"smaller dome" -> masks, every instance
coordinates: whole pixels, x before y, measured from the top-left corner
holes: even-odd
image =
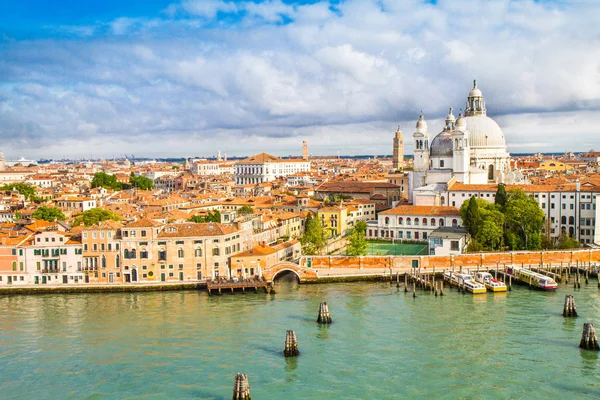
[[[459,114],[459,116],[457,120],[456,121],[456,125],[455,125],[457,130],[465,131],[467,126],[466,125],[466,121],[463,117],[462,114]]]
[[[421,114],[416,124],[416,127],[417,131],[421,132],[425,132],[427,129],[427,124],[422,114]]]
[[[452,157],[453,153],[452,134],[448,131],[443,131],[435,137],[431,143],[430,148],[430,157]]]
[[[448,114],[446,118],[446,121],[455,121],[455,118],[453,114],[453,110],[451,106],[449,109],[449,110]]]
[[[473,87],[470,91],[468,95],[468,97],[482,97],[482,93],[478,87],[477,89],[477,82],[475,79],[473,82]]]

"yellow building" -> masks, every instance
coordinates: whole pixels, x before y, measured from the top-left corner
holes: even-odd
[[[321,221],[326,231],[332,237],[343,235],[345,235],[348,230],[348,224],[349,214],[347,206],[330,206],[320,208],[317,212],[317,216]]]
[[[555,160],[547,160],[549,161],[544,161],[540,163],[537,169],[541,170],[550,171],[563,171],[572,170],[574,166]]]

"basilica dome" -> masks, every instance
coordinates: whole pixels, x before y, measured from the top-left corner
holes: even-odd
[[[453,157],[452,134],[450,131],[443,131],[435,137],[431,143],[430,148],[430,157]]]
[[[499,147],[506,148],[506,144],[504,135],[498,124],[492,119],[484,115],[476,115],[472,116],[468,116],[464,117],[469,134],[469,144],[471,148],[488,147]]]

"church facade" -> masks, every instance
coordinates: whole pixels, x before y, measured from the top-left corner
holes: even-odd
[[[507,150],[504,134],[498,124],[488,116],[482,93],[475,81],[468,95],[465,114],[455,117],[451,107],[446,117],[443,129],[431,141],[427,123],[422,114],[418,119],[414,136],[414,170],[409,173],[409,197],[415,205],[446,206],[449,202],[441,193],[447,190],[448,185],[454,182],[461,182],[467,184],[513,183],[520,178],[510,171],[510,155]]]

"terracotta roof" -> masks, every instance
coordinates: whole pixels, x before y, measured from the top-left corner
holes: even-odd
[[[242,164],[253,163],[260,164],[274,162],[284,162],[284,160],[280,158],[263,152],[264,153],[257,154],[238,162],[238,164]]]
[[[394,189],[400,189],[400,186],[386,182],[372,182],[350,181],[338,181],[334,182],[326,182],[320,185],[315,191],[322,192],[347,193],[371,193],[375,189],[383,188]]]
[[[431,215],[442,216],[459,216],[459,209],[455,207],[443,206],[424,206],[402,205],[389,210],[383,211],[378,214],[383,215],[420,215],[427,216]]]
[[[249,250],[239,253],[235,254],[231,256],[232,258],[237,257],[242,257],[257,256],[268,255],[273,254],[277,252],[277,250],[269,246],[262,246],[258,245]]]
[[[160,238],[177,237],[193,237],[216,236],[226,235],[234,233],[238,231],[238,229],[232,226],[218,223],[195,223],[187,222],[189,223],[172,224],[166,225],[159,235]]]
[[[158,227],[162,225],[161,223],[145,218],[142,218],[142,219],[132,222],[126,225],[126,228],[145,228]]]

